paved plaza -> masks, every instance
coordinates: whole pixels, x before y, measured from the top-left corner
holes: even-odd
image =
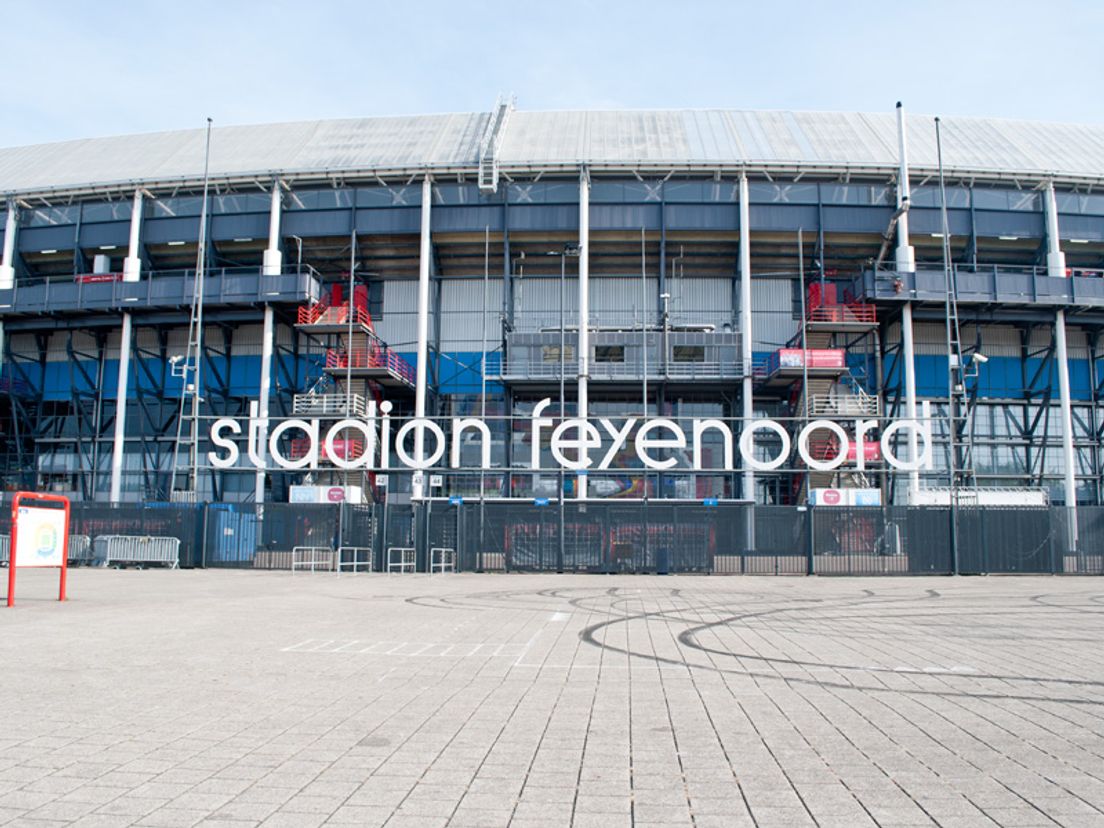
[[[511,575],[368,575],[238,571],[80,570],[70,571],[70,602],[52,602],[57,573],[20,570],[17,607],[0,611],[0,824],[33,826],[317,826],[725,826],[1103,826],[1104,807],[1104,581],[1091,578],[1022,577],[877,579]]]

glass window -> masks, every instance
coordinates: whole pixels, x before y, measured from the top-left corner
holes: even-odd
[[[255,193],[224,195],[217,195],[212,198],[211,209],[214,214],[227,214],[267,212],[271,209],[271,195],[267,193]]]
[[[559,363],[561,359],[560,350],[560,346],[558,345],[548,345],[542,346],[541,354],[543,363]],[[565,363],[574,361],[574,345],[565,345],[563,355],[563,360]]]
[[[673,361],[681,363],[705,363],[705,345],[674,345],[672,353]]]
[[[87,223],[112,221],[117,220],[129,220],[132,212],[132,201],[128,200],[123,201],[96,203],[84,203],[83,208],[82,220]]]
[[[977,209],[1020,211],[1038,212],[1041,208],[1040,195],[1037,191],[1028,191],[988,188],[975,188],[973,192],[974,204]]]
[[[912,206],[919,207],[939,208],[941,204],[941,197],[938,185],[916,186],[910,190],[910,202]],[[946,186],[945,190],[948,208],[970,208],[970,190],[965,187]]]
[[[352,206],[354,195],[354,191],[346,189],[327,189],[323,190],[293,190],[285,194],[284,201],[284,208],[289,211],[306,210],[340,209]],[[387,203],[390,203],[390,195],[386,194]],[[378,188],[386,193],[385,188]]]
[[[25,227],[65,225],[76,223],[79,208],[75,206],[67,206],[63,207],[38,207],[21,211],[20,216],[20,224]]]
[[[625,363],[625,345],[603,345],[594,347],[594,358],[596,363]]]
[[[195,216],[201,215],[202,209],[202,196],[183,196],[181,197],[169,197],[146,200],[145,204],[146,216],[153,218]]]
[[[749,202],[754,203],[780,203],[803,204],[816,204],[818,200],[818,189],[816,183],[783,183],[749,182]]]

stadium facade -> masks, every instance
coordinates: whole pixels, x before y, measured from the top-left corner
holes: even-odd
[[[442,497],[641,499],[799,504],[823,488],[877,490],[881,503],[923,502],[923,492],[990,488],[1047,490],[1051,505],[1102,504],[1104,472],[1101,332],[1104,310],[1104,127],[969,118],[942,120],[912,115],[733,111],[525,112],[501,101],[491,112],[225,127],[191,130],[0,150],[0,192],[6,197],[0,287],[4,395],[0,403],[0,478],[5,489],[45,489],[92,501],[287,501],[292,485],[352,485],[365,502]],[[530,459],[549,451],[526,425],[546,397],[566,415],[622,422],[628,417],[729,423],[735,435],[754,418],[772,418],[793,433],[816,418],[836,421],[864,469],[812,470],[795,449],[773,470],[754,469],[738,457],[728,465],[722,430],[704,431],[696,468],[688,445],[659,450],[669,468],[647,468],[627,438],[603,468],[578,476]],[[333,422],[379,412],[386,401],[394,419],[476,417],[489,425],[490,462],[480,462],[483,441],[458,437],[459,462],[428,479],[384,469],[378,456],[351,472],[337,462],[364,451],[365,431],[345,427],[314,462],[304,433],[290,428],[276,441],[303,469],[253,468],[241,434],[241,462],[226,470],[209,462],[209,426],[217,418],[263,421],[260,443],[281,417]],[[877,439],[891,421],[905,417],[924,419],[933,433],[932,469],[910,473],[887,465]],[[822,429],[806,448],[822,462],[841,452],[839,432]],[[754,451],[776,458],[782,438],[760,433]]]

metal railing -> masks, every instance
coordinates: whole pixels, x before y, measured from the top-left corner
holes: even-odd
[[[325,417],[347,416],[352,415],[363,416],[366,412],[366,404],[364,396],[360,394],[296,394],[293,399],[293,415],[309,415]]]
[[[880,399],[857,388],[858,393],[841,395],[813,395],[808,398],[806,406],[806,412],[808,416],[825,416],[829,415],[852,416],[879,416],[881,410]]]
[[[108,566],[115,564],[167,564],[174,569],[178,567],[179,557],[180,539],[175,537],[162,537],[115,535],[101,535],[95,538],[94,549],[94,559]]]
[[[347,325],[350,321],[348,304],[332,306],[320,302],[315,304],[298,308],[297,321],[299,325]],[[366,309],[358,307],[354,309],[352,323],[371,329],[373,325],[371,317]]]
[[[648,379],[672,378],[677,379],[738,379],[742,377],[741,366],[737,361],[727,362],[708,361],[698,362],[683,362],[669,361],[665,367],[662,363],[657,365],[649,361],[647,368]],[[560,362],[543,362],[520,360],[507,360],[502,362],[499,371],[493,375],[506,379],[533,379],[538,380],[557,379],[562,375]],[[591,359],[588,377],[592,380],[639,380],[645,375],[643,362],[597,362]],[[577,360],[566,360],[563,366],[563,375],[567,380],[576,377],[578,369]]]
[[[765,357],[756,358],[753,362],[753,376],[760,378],[768,377],[782,370],[846,370],[846,352],[842,349],[805,349],[783,348]]]
[[[843,324],[854,323],[861,323],[876,324],[876,311],[873,305],[858,303],[849,304],[823,305],[809,308],[807,315],[807,321],[814,322],[839,323]]]
[[[414,385],[416,378],[416,371],[409,363],[381,343],[377,349],[345,351],[327,348],[325,369],[333,370],[350,368],[354,370],[363,369],[382,369],[392,376],[410,385]]]
[[[516,571],[767,573],[862,575],[950,573],[954,572],[1104,574],[1104,506],[1079,506],[1076,549],[1068,548],[1070,511],[1064,507],[950,506],[762,506],[721,499],[624,501],[497,499],[452,501],[436,499],[419,504],[206,504],[199,507],[161,504],[114,509],[101,504],[74,504],[80,533],[92,536],[98,559],[114,563],[175,563],[175,550],[198,540],[204,552],[183,557],[180,564],[287,570],[309,568],[328,571],[370,568],[374,571],[431,572],[451,558],[457,571],[500,569]],[[126,527],[157,521],[161,535],[148,539],[125,534]],[[0,515],[0,534],[8,531],[11,516]],[[152,547],[163,542],[169,554],[151,554]]]
[[[0,291],[0,303],[19,313],[71,310],[120,309],[189,305],[196,289],[196,273],[194,269],[145,272],[139,281],[81,282],[77,281],[19,280],[12,289]],[[221,268],[207,270],[204,282],[204,299],[206,304],[259,304],[275,302],[300,302],[317,298],[320,288],[319,276],[312,268],[291,266],[274,275],[264,275],[260,268]]]

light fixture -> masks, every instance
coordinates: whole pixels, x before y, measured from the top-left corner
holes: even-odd
[[[943,238],[943,234],[941,233],[932,233],[929,235],[933,238]]]
[[[236,243],[245,243],[252,242],[254,238],[234,238],[232,241]]]
[[[59,251],[56,249],[45,249],[47,250],[42,250],[39,252],[43,255],[55,254]]]
[[[1076,244],[1088,244],[1090,240],[1086,239],[1076,239],[1072,238],[1067,241]]]
[[[1015,241],[1019,239],[1019,237],[1014,235],[1000,235],[997,237],[1001,240],[1010,241]]]
[[[166,243],[169,246],[182,246],[187,243],[184,241],[170,241]]]

